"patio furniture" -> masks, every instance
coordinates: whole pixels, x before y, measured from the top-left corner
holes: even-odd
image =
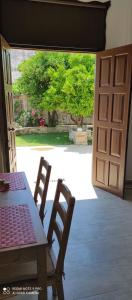
[[[25,174],[21,172],[18,177],[21,175],[21,185],[22,189],[20,189],[20,183],[16,180],[15,186],[12,185],[9,191],[5,192],[0,192],[0,287],[3,292],[4,297],[4,292],[3,287],[8,286],[10,287],[10,283],[17,281],[18,277],[15,269],[17,264],[18,266],[20,262],[23,272],[23,276],[18,279],[23,280],[27,278],[25,264],[30,264],[31,261],[36,261],[36,275],[38,286],[42,288],[39,293],[39,300],[47,299],[47,288],[46,283],[47,271],[46,258],[47,240],[31,193]],[[10,173],[8,180],[13,177],[14,179],[14,173]],[[15,174],[17,178],[17,171]]]
[[[49,227],[47,237],[48,241],[47,256],[47,286],[52,286],[53,291],[53,295],[57,295],[59,300],[64,300],[64,295],[62,277],[64,274],[64,261],[68,240],[71,223],[73,212],[75,202],[75,198],[71,194],[69,190],[63,183],[61,179],[59,179],[57,185],[53,206]],[[33,262],[23,264],[14,264],[14,272],[17,278],[17,282],[12,278],[12,284],[17,284],[17,286],[23,285],[29,286],[33,285],[33,286],[37,284],[36,280],[36,273],[37,269],[35,260],[31,261]],[[57,258],[56,260],[55,256],[53,249],[53,234],[58,241],[59,249]],[[62,196],[66,205],[59,201],[62,200]],[[26,272],[27,278],[24,278],[23,276]],[[23,282],[18,281],[23,278]],[[0,267],[0,272],[2,275],[2,271]],[[10,286],[10,282],[8,282],[8,286]],[[42,276],[41,281],[44,280]],[[60,223],[59,218],[61,221]]]
[[[50,176],[51,171],[51,167],[48,162],[43,158],[45,157],[41,157],[40,160],[40,162],[38,172],[36,184],[34,195],[34,200],[37,206],[37,204],[39,200],[40,197],[41,202],[39,210],[39,213],[42,224],[43,224],[45,214],[44,211],[45,207],[46,199],[48,188]]]

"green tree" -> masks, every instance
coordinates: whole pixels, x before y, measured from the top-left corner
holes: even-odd
[[[15,82],[13,86],[13,90],[14,94],[20,95],[21,94],[25,94],[28,96],[29,100],[31,103],[32,107],[37,109],[41,107],[41,103],[43,96],[44,93],[48,88],[50,84],[50,74],[49,69],[51,68],[55,70],[61,65],[65,65],[65,68],[69,67],[68,66],[68,54],[61,53],[47,52],[37,52],[37,53],[28,59],[23,62],[18,66],[18,70],[20,71],[21,75]],[[49,121],[50,125],[54,126],[57,119],[57,115],[56,111],[51,111],[50,109],[49,114]]]
[[[83,65],[77,65],[79,66],[75,66],[71,69],[67,70],[66,75],[66,79],[64,83],[63,90],[64,95],[65,93],[65,111],[66,111],[71,114],[71,118],[78,126],[82,126],[83,122],[83,118],[86,117],[91,116],[93,112],[93,108],[94,88],[94,84],[93,75],[89,74],[87,71],[86,67]]]
[[[70,68],[72,68],[77,66],[84,65],[86,68],[87,72],[93,76],[95,68],[95,55],[91,54],[71,54],[69,58],[69,64]]]
[[[38,52],[27,60],[20,64],[19,69],[21,73],[21,77],[15,82],[14,87],[14,93],[21,94],[26,94],[29,98],[33,107],[48,111],[49,119],[49,125],[54,126],[57,122],[57,115],[56,111],[59,110],[70,113],[72,119],[76,123],[81,125],[83,121],[83,117],[91,115],[93,110],[94,76],[95,56],[87,54],[74,54],[51,52]]]
[[[68,113],[71,115],[71,119],[79,126],[82,126],[83,122],[83,118],[91,115],[93,111],[94,86],[94,72],[90,70],[92,72],[88,72],[86,66],[82,64],[78,63],[79,64],[72,64],[69,69],[65,69],[64,66],[59,66],[57,70],[50,69],[49,71],[51,80],[50,85],[46,92],[45,92],[43,96],[43,100],[41,103],[41,108],[52,111],[56,110],[60,110]],[[79,59],[79,54],[78,57]],[[93,63],[92,66],[93,68]]]
[[[43,95],[43,97],[40,106],[41,109],[44,110],[48,111],[49,117],[49,121],[51,125],[50,116],[52,111],[52,117],[54,114],[54,120],[56,124],[57,120],[56,111],[64,110],[64,99],[63,88],[65,80],[66,70],[65,66],[63,64],[58,66],[57,70],[52,69],[54,68],[49,68],[49,71],[48,71],[50,79],[50,84],[48,88]]]

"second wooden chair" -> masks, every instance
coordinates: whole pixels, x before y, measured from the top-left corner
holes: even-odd
[[[35,190],[34,195],[34,200],[36,205],[38,204],[39,198],[40,200],[40,204],[39,213],[41,220],[42,224],[43,224],[45,213],[44,211],[45,209],[46,200],[48,188],[51,171],[51,165],[43,158],[45,157],[41,157],[40,160],[39,168],[37,178]]]

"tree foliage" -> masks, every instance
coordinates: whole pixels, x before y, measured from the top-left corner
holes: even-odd
[[[18,70],[19,70],[21,74],[20,78],[17,79],[13,86],[13,90],[15,94],[24,94],[28,95],[30,100],[33,105],[37,108],[41,101],[43,96],[43,94],[48,88],[50,84],[49,68],[54,68],[52,69],[56,70],[60,64],[67,64],[67,54],[60,53],[46,52],[42,52],[38,51],[40,52],[36,52],[36,54],[24,61],[18,66]]]
[[[66,79],[63,87],[63,91],[65,94],[65,100],[66,98],[65,105],[66,111],[71,114],[72,119],[78,123],[79,122],[81,126],[83,122],[83,117],[86,117],[91,115],[93,111],[93,81],[90,75],[88,77],[88,73],[85,66],[83,65],[77,65],[79,66],[74,66],[73,68],[68,70],[67,73]],[[74,115],[76,119],[73,117]]]
[[[94,87],[94,79],[95,57],[94,55],[86,54],[75,54],[47,52],[37,52],[34,56],[30,57],[30,58],[19,65],[19,70],[21,73],[21,77],[15,82],[14,87],[14,92],[18,94],[27,94],[30,99],[33,106],[47,111],[55,116],[55,111],[60,110],[71,114],[71,118],[78,124],[82,124],[83,121],[83,117],[92,115],[93,109]]]

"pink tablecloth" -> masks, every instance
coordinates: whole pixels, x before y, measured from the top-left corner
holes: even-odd
[[[0,173],[0,179],[3,179],[9,182],[10,188],[8,189],[13,190],[21,190],[26,189],[26,188],[22,174],[22,172],[15,172],[13,173]],[[2,191],[1,188],[0,191]]]
[[[9,247],[13,247],[22,245],[31,244],[36,242],[36,238],[33,226],[29,208],[28,205],[24,204],[26,205],[16,205],[10,206],[0,207],[0,249]]]

